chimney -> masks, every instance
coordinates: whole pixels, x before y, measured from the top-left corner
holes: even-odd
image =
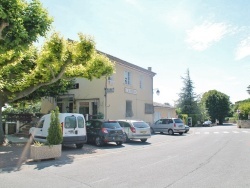
[[[152,67],[148,67],[148,70],[151,71],[152,71]]]

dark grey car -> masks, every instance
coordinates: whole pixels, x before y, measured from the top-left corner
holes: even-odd
[[[89,143],[91,143],[89,142],[95,143],[96,146],[102,146],[106,143],[110,142],[114,142],[118,145],[122,145],[125,140],[125,135],[123,130],[119,123],[117,121],[113,121],[105,120],[93,119],[95,120],[91,120],[87,121],[86,125],[87,133],[87,139]]]

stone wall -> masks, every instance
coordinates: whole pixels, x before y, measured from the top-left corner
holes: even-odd
[[[250,120],[238,120],[237,123],[237,127],[240,128],[250,128]]]

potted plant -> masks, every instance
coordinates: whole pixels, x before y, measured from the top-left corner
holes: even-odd
[[[34,160],[40,160],[44,159],[57,158],[61,156],[61,148],[62,148],[61,144],[63,140],[62,129],[59,120],[59,110],[57,106],[56,109],[53,111],[51,111],[51,119],[50,126],[48,130],[47,143],[43,144],[36,143],[32,145],[31,146],[31,158]]]

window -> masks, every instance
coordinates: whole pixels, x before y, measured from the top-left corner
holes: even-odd
[[[127,71],[125,71],[124,74],[124,83],[128,85],[131,85],[131,73]]]
[[[84,126],[84,122],[83,118],[79,116],[80,117],[77,117],[78,124],[78,128],[83,128]]]
[[[143,76],[141,75],[139,79],[141,79],[139,81],[139,85],[140,89],[143,89]]]
[[[133,117],[132,105],[132,101],[126,101],[126,117]]]
[[[76,118],[73,116],[67,116],[69,117],[65,117],[65,126],[63,127],[68,128],[76,128],[77,127],[76,122]]]
[[[153,114],[154,112],[153,104],[149,104],[145,103],[145,114]]]
[[[114,80],[114,77],[113,76],[109,76],[107,79],[107,80],[109,84],[113,84]]]
[[[43,128],[44,120],[44,119],[40,121],[39,121],[36,127],[39,128]]]

